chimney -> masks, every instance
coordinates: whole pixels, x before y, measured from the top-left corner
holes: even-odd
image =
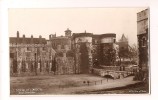
[[[19,38],[19,31],[17,31],[17,38]]]
[[[25,45],[25,35],[23,35],[23,42]]]
[[[19,41],[19,31],[17,31],[17,38],[16,42],[18,45]]]
[[[33,43],[33,35],[31,35],[31,43]]]
[[[49,40],[51,40],[51,35],[49,35]]]
[[[42,42],[42,38],[41,40],[42,36],[40,34],[39,36],[39,42],[41,45]]]
[[[25,35],[23,35],[23,38],[25,38]]]

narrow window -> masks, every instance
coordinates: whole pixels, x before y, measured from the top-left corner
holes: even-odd
[[[146,45],[146,38],[144,36],[142,39],[142,47],[145,47]]]
[[[27,51],[30,51],[30,49],[31,48],[27,47]]]

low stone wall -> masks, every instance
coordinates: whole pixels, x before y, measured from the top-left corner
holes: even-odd
[[[103,77],[107,75],[109,75],[115,79],[127,77],[129,74],[127,71],[117,71],[111,70],[101,69],[93,68],[93,74],[95,74]]]
[[[120,71],[120,66],[105,66],[101,65],[101,68],[105,70],[111,70],[116,71]]]
[[[101,74],[103,70],[104,69],[101,69],[93,68],[93,70],[92,74],[95,74],[101,76],[103,75]]]

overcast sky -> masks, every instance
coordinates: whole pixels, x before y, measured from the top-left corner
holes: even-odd
[[[26,38],[27,37],[31,37],[32,34],[35,37],[39,37],[39,35],[47,39],[49,38],[49,34],[54,34],[56,32],[57,36],[64,35],[64,31],[68,28],[73,32],[71,33],[80,33],[86,31],[94,34],[115,33],[116,33],[116,37],[118,41],[121,37],[123,33],[124,33],[127,38],[128,36],[129,42],[130,44],[137,43],[137,13],[147,8],[62,8],[43,9],[30,9],[26,8],[28,9],[9,9],[9,35],[10,37],[14,37],[16,36],[16,32],[19,31],[20,33],[21,38],[24,33]]]

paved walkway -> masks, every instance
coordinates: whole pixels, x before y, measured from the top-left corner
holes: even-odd
[[[63,88],[65,87],[58,89],[54,90],[54,89],[52,90],[51,88],[47,90],[47,93],[44,93],[49,95],[52,94],[73,94],[86,92],[91,91],[103,90],[108,89],[120,87],[124,87],[128,85],[136,84],[137,83],[141,81],[133,81],[133,77],[126,77],[128,78],[119,79],[107,82],[103,82],[102,84],[93,85],[76,87],[71,87],[65,88],[67,87]]]

